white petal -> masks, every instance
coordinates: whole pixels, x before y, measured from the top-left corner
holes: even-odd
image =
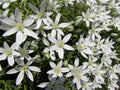
[[[50,56],[52,60],[55,60],[56,59],[55,54],[55,52],[54,51],[50,51]]]
[[[48,22],[51,24],[53,24],[53,20],[49,17],[47,17]]]
[[[15,28],[10,28],[12,29],[8,29],[3,35],[4,36],[9,36],[17,32],[17,29]]]
[[[8,55],[2,54],[0,56],[0,61],[3,60],[5,60],[7,56]]]
[[[26,26],[30,26],[32,23],[33,25],[34,19],[26,19],[25,21],[24,19],[23,25]]]
[[[41,71],[40,68],[33,66],[29,66],[28,68],[32,71],[39,72]]]
[[[42,38],[43,43],[47,46],[50,46],[50,44],[46,38]]]
[[[0,48],[0,53],[4,53],[4,49],[2,48]]]
[[[13,20],[9,18],[8,18],[1,19],[2,22],[6,24],[11,26],[15,26],[16,24],[17,23]]]
[[[17,7],[15,10],[15,17],[17,22],[21,22],[22,24],[22,17],[21,13]]]
[[[8,46],[7,42],[4,41],[3,45],[5,49],[10,49],[9,44]]]
[[[39,29],[42,23],[42,19],[38,19],[36,22],[36,26],[37,25],[35,28],[35,29]]]
[[[61,68],[61,72],[69,72],[71,70],[68,68]]]
[[[50,82],[44,82],[40,84],[39,83],[38,87],[43,88],[47,87],[49,83]]]
[[[56,36],[56,30],[54,28],[51,32],[51,36],[54,37]]]
[[[63,59],[64,55],[64,51],[63,48],[59,48],[58,50],[57,48],[57,52],[60,59]]]
[[[28,77],[31,81],[33,81],[33,77],[32,73],[28,70],[27,69],[26,73]]]
[[[57,65],[60,69],[62,67],[62,63],[64,62],[60,61]]]
[[[64,44],[63,48],[67,50],[73,50],[75,49],[70,46],[66,44]]]
[[[35,6],[30,3],[29,4],[30,9],[31,8],[33,12],[38,13],[39,11]]]
[[[34,37],[32,38],[38,39],[38,38],[37,34],[30,30],[24,28],[24,33],[29,36]]]
[[[23,60],[19,59],[17,59],[15,60],[18,65],[20,66],[24,66],[25,65]]]
[[[12,70],[7,71],[7,74],[14,74],[19,72],[19,71],[15,69],[10,69]]]
[[[54,28],[51,26],[44,26],[43,28],[47,30]]]
[[[50,70],[46,73],[49,74],[54,74],[55,73],[54,70]]]
[[[55,19],[55,23],[58,24],[60,20],[61,15],[62,14],[58,13]]]
[[[57,67],[56,66],[56,64],[52,62],[49,62],[50,66],[53,68]]]
[[[8,63],[11,67],[12,66],[14,65],[14,58],[11,54],[9,57],[8,55]]]
[[[57,41],[54,37],[50,36],[48,36],[48,39],[53,43],[57,43]]]
[[[23,41],[23,35],[22,31],[18,31],[16,35],[16,42],[19,46]]]
[[[76,68],[77,67],[79,66],[79,58],[76,58],[74,63]]]
[[[87,54],[91,54],[89,55],[93,54],[93,51],[89,48],[86,49],[82,51],[86,53]]]
[[[63,28],[67,27],[71,24],[69,23],[62,23],[58,25],[58,27]]]
[[[4,9],[8,7],[10,4],[11,3],[4,3],[2,6]]]
[[[63,41],[65,44],[68,40],[69,42],[70,37],[71,39],[72,34],[67,34],[63,39]]]
[[[18,75],[16,81],[16,85],[20,84],[23,79],[24,75],[24,71],[21,71]]]
[[[72,75],[72,73],[70,72],[66,74],[66,77],[71,77]]]

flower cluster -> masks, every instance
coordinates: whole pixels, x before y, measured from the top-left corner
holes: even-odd
[[[24,4],[24,7],[19,8],[15,8],[10,5],[16,5],[20,1],[14,0],[1,0],[0,3],[2,10],[0,16],[0,27],[1,33],[0,41],[1,39],[0,46],[0,72],[4,71],[8,74],[14,74],[19,73],[16,80],[16,85],[22,85],[26,83],[21,80],[27,80],[25,74],[29,79],[29,80],[36,83],[36,87],[43,88],[46,90],[67,90],[71,87],[71,90],[94,90],[98,89],[103,90],[101,89],[115,90],[118,88],[120,88],[118,84],[120,77],[119,78],[120,72],[120,67],[119,50],[120,48],[118,44],[120,40],[119,36],[120,30],[120,0],[49,0],[31,1],[23,0],[20,4],[20,6]],[[45,76],[48,76],[48,80],[44,81],[42,76],[45,72]],[[8,63],[3,63],[6,59]],[[31,71],[35,71],[32,74]],[[3,67],[5,65],[8,67]],[[25,10],[20,10],[23,9],[25,8]]]

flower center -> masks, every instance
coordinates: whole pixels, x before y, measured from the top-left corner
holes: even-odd
[[[10,49],[8,49],[3,52],[7,55],[11,55],[12,54],[12,50]]]
[[[80,50],[84,49],[84,45],[82,44],[78,46],[78,50]]]
[[[22,69],[23,71],[27,71],[28,70],[28,66],[24,65],[26,66],[23,66]]]
[[[56,67],[55,69],[55,73],[59,74],[61,71],[59,67]]]
[[[52,25],[54,29],[57,29],[58,27],[59,26],[55,23],[52,24],[54,25]]]
[[[63,41],[59,41],[58,43],[58,47],[63,47],[64,44]]]
[[[39,18],[43,17],[43,13],[39,12],[38,15],[38,17],[41,17]]]
[[[82,79],[82,76],[79,72],[77,75],[76,73],[76,77],[78,80]]]
[[[20,31],[22,29],[22,25],[21,24],[17,24],[17,27]]]
[[[26,55],[26,50],[22,49],[21,48],[20,53],[22,56]]]

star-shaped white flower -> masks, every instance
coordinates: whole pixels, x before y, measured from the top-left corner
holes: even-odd
[[[53,43],[53,46],[50,47],[51,50],[55,50],[57,52],[60,59],[63,59],[64,55],[64,49],[69,50],[74,50],[74,48],[73,48],[69,45],[65,43],[68,42],[71,37],[71,34],[67,34],[62,40],[60,35],[58,38],[58,40],[55,39],[55,37],[49,36],[48,35],[48,39]]]
[[[19,44],[20,44],[26,40],[27,36],[34,37],[32,38],[38,39],[38,38],[37,34],[33,32],[33,31],[28,29],[28,27],[34,23],[34,19],[28,18],[23,21],[22,20],[22,16],[19,10],[20,9],[16,9],[15,11],[15,15],[14,19],[10,18],[7,18],[7,17],[3,19],[1,19],[2,22],[11,27],[8,29],[7,30],[3,35],[4,36],[9,36],[15,33],[16,33],[16,43]]]
[[[69,68],[62,67],[62,63],[64,62],[60,61],[57,65],[55,63],[51,62],[49,63],[52,69],[47,72],[49,75],[52,75],[52,78],[56,78],[59,77],[62,81],[63,77],[63,74],[61,73],[65,73],[69,71]]]
[[[18,49],[18,47],[16,43],[13,43],[11,47],[9,47],[9,46],[5,41],[3,44],[4,48],[0,48],[0,53],[3,53],[1,54],[0,55],[0,61],[3,60],[5,60],[7,57],[8,64],[11,66],[15,65],[14,64],[14,58],[15,56],[19,56],[20,54],[16,51],[14,50]]]
[[[49,23],[45,23],[46,25],[44,28],[44,29],[49,30],[51,29],[52,31],[51,30],[51,34],[54,38],[56,35],[64,35],[63,30],[62,32],[62,28],[64,28],[68,27],[71,23],[60,23],[59,25],[60,17],[61,19],[61,15],[62,14],[58,13],[55,19],[55,21],[54,21],[49,17],[48,16],[46,20],[48,21],[45,21]]]
[[[30,66],[31,65],[33,61],[29,61],[26,64],[23,62],[23,60],[20,59],[16,59],[16,61],[19,64],[20,67],[12,69],[7,72],[7,74],[14,74],[19,72],[18,76],[17,76],[17,79],[16,79],[16,85],[19,85],[22,81],[24,77],[24,74],[26,74],[28,78],[32,81],[35,80],[33,79],[33,75],[32,75],[31,71],[40,72],[40,69],[37,67],[36,66]],[[30,70],[32,70],[30,71]]]

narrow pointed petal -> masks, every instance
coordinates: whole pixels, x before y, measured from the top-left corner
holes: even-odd
[[[0,61],[3,60],[5,60],[7,56],[8,55],[2,54],[0,56]]]
[[[33,78],[33,77],[32,73],[28,70],[27,70],[26,74],[31,81],[35,80]]]
[[[14,74],[19,72],[19,71],[15,69],[10,69],[12,70],[7,71],[7,74]]]
[[[75,49],[70,46],[66,44],[65,43],[63,47],[65,48],[63,49],[69,50],[73,50]]]
[[[79,58],[76,58],[74,63],[75,67],[78,67],[79,65]]]
[[[32,71],[39,72],[41,71],[40,68],[33,66],[29,66],[28,68]]]
[[[53,68],[57,67],[56,66],[56,64],[52,62],[49,62],[50,66]]]
[[[57,43],[57,40],[53,37],[49,35],[48,38],[52,43]]]
[[[71,24],[69,23],[62,23],[58,25],[58,27],[63,28],[67,27]]]
[[[11,26],[15,26],[16,24],[17,23],[13,20],[9,18],[8,18],[1,19],[2,22],[6,24]]]
[[[68,68],[61,68],[61,72],[69,72],[71,70]]]
[[[11,67],[12,66],[14,65],[14,58],[11,54],[9,57],[8,55],[8,63]]]
[[[37,14],[39,11],[35,6],[29,3],[29,7],[31,8],[33,12]]]
[[[29,26],[33,24],[34,23],[34,19],[26,19],[25,21],[24,19],[23,25],[25,26]]]
[[[55,23],[58,24],[60,20],[61,14],[60,13],[58,14],[57,15],[55,19]]]
[[[35,29],[39,29],[42,23],[42,19],[38,19],[36,22],[36,26],[37,25],[35,28]]]
[[[62,63],[64,62],[60,61],[57,65],[58,67],[62,67]]]
[[[64,51],[63,48],[59,48],[58,50],[57,48],[57,52],[60,59],[63,59],[64,55]]]
[[[3,35],[4,36],[9,36],[17,32],[17,29],[15,28],[10,28],[12,29],[8,29]]]
[[[24,75],[24,71],[21,71],[18,75],[16,81],[16,85],[20,84],[23,79]]]
[[[30,30],[26,29],[24,29],[24,33],[29,36],[34,37],[32,38],[38,39],[38,38],[37,34]]]
[[[64,44],[65,43],[68,42],[72,35],[73,34],[67,34],[63,39]]]
[[[50,83],[48,82],[44,82],[40,84],[37,86],[43,88],[48,87],[46,86]]]
[[[19,46],[23,41],[23,35],[22,31],[18,31],[20,32],[17,32],[16,37],[16,42]]]
[[[22,22],[22,17],[21,13],[17,7],[15,10],[15,17],[17,22]]]
[[[8,7],[10,4],[11,3],[7,3],[7,2],[2,5],[2,6],[4,9]]]
[[[0,48],[0,53],[4,53],[4,49],[2,48]]]
[[[4,41],[3,45],[5,49],[10,49],[9,44],[8,46],[7,42]]]

